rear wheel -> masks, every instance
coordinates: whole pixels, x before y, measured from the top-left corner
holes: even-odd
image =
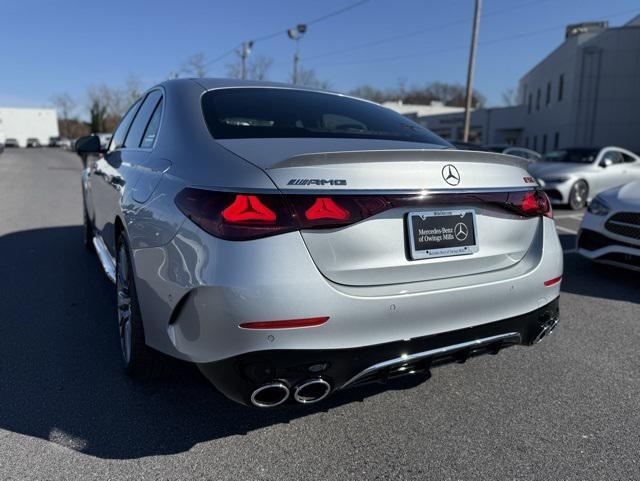
[[[167,362],[162,354],[148,347],[145,342],[143,324],[133,277],[133,272],[130,259],[128,244],[125,235],[120,233],[117,244],[116,275],[117,309],[118,313],[118,330],[122,357],[127,374],[136,380],[150,380],[164,375],[167,369]]]
[[[588,196],[588,187],[587,183],[583,180],[579,180],[574,183],[570,191],[569,198],[569,205],[573,210],[577,210],[583,208],[586,204]]]

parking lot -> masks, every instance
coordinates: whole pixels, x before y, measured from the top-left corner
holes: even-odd
[[[193,367],[183,366],[169,379],[145,385],[130,381],[121,370],[113,287],[102,273],[95,254],[87,252],[82,245],[81,163],[76,155],[54,149],[9,149],[0,156],[0,480],[48,479],[242,479],[265,480],[288,479],[589,480],[640,480],[640,349],[640,284],[637,273],[593,265],[572,252],[581,214],[561,209],[555,211],[560,236],[566,253],[560,324],[551,336],[534,348],[517,347],[466,362],[434,369],[432,379],[405,379],[382,388],[374,386],[344,391],[313,407],[294,405],[281,410],[259,411],[236,405],[216,392]]]

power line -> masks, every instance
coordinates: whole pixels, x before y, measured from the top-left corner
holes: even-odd
[[[467,44],[463,46],[452,47],[441,49],[427,50],[417,54],[413,54],[398,56],[384,57],[359,61],[333,63],[316,65],[317,67],[330,66],[341,66],[362,65],[408,59],[424,57],[426,55],[450,52],[469,49]],[[486,40],[478,42],[479,45],[489,45],[517,39],[529,37],[565,28],[567,23],[546,28],[524,33],[516,34],[491,40]],[[620,16],[638,12],[638,8],[611,14],[600,15],[600,17],[613,18]]]
[[[344,13],[371,1],[372,0],[360,0],[351,4],[306,22],[303,22],[307,25],[312,25]],[[274,38],[282,34],[286,34],[287,29],[282,29],[269,34],[252,39],[253,44]],[[231,49],[204,64],[205,68],[223,59],[235,51],[241,44],[238,44]]]
[[[403,34],[396,35],[346,48],[339,49],[303,58],[305,61],[336,55],[347,52],[392,42],[412,37],[431,32],[446,29],[458,25],[470,22],[473,18],[470,17],[432,27],[421,29]],[[493,16],[532,5],[550,1],[551,0],[534,0],[529,2],[501,9],[495,10],[482,14],[481,18]]]

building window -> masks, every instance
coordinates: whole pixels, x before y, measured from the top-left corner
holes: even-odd
[[[528,111],[529,115],[531,113],[532,105],[532,95],[531,92],[528,96]]]
[[[533,136],[533,150],[536,151],[537,151],[537,136]]]
[[[556,132],[554,136],[554,150],[558,150],[559,148],[559,132]]]
[[[548,82],[547,84],[546,97],[546,105],[547,107],[550,103],[551,99],[551,82]]]
[[[536,111],[539,111],[540,107],[541,95],[541,90],[539,89],[537,89],[536,98]]]
[[[529,137],[527,137],[529,136],[525,137],[525,141],[524,146],[527,148],[529,148]]]
[[[559,78],[558,93],[558,102],[560,102],[562,100],[563,96],[564,76],[564,74],[561,74]]]
[[[544,134],[542,140],[542,152],[540,153],[546,153],[547,147],[547,134]]]

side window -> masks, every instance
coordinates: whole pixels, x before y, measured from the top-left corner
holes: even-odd
[[[623,159],[621,153],[617,151],[609,150],[604,154],[603,159],[604,160],[611,160],[612,164],[619,164],[623,162]]]
[[[144,132],[146,129],[150,119],[159,101],[162,97],[162,94],[160,90],[153,90],[147,95],[137,113],[135,117],[124,142],[124,148],[137,148],[140,146]]]
[[[163,105],[163,99],[160,100],[155,109],[144,133],[140,147],[143,148],[152,148],[155,142],[160,125],[160,121],[162,113]]]
[[[637,160],[633,157],[627,154],[622,153],[622,156],[625,163],[631,163],[636,161]]]
[[[124,116],[120,122],[113,135],[110,142],[108,150],[110,152],[123,146],[124,140],[132,120],[137,110],[140,105],[141,100],[137,100],[134,104],[127,112]]]

